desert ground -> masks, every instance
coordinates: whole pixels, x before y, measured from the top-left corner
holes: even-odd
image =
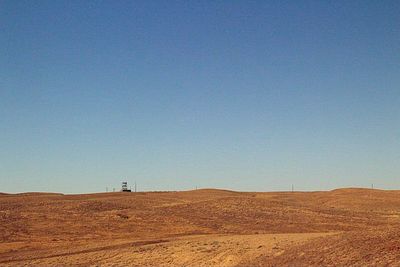
[[[320,192],[239,192],[210,189],[176,192],[148,192],[128,193],[124,192],[72,195],[40,193],[0,194],[0,266],[47,266],[62,265],[85,266],[91,265],[100,266],[367,266],[400,266],[400,191],[391,191],[349,188]]]

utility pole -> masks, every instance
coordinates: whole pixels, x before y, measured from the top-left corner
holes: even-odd
[[[372,182],[371,187],[371,189],[374,189],[374,184]]]
[[[135,187],[134,185],[135,189],[135,194],[137,191],[137,184],[135,180]]]
[[[108,192],[108,187],[106,187],[106,192]]]
[[[294,192],[294,185],[292,183],[291,187],[291,191]]]

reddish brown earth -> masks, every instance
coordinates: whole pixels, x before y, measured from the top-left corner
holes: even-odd
[[[201,190],[181,192],[115,193],[72,195],[35,193],[15,194],[0,194],[0,266],[11,266],[27,265],[42,266],[56,265],[171,266],[350,266],[400,266],[400,191],[390,191],[359,189],[340,189],[327,192],[292,192],[246,193],[221,190]]]

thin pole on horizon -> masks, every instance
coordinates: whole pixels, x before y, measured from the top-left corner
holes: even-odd
[[[294,192],[294,185],[292,183],[291,187],[291,191]]]
[[[372,182],[371,187],[371,189],[374,189],[374,184]]]
[[[137,191],[137,184],[135,180],[135,186],[134,184],[135,192],[136,194]]]

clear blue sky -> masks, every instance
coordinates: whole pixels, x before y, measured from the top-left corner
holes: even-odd
[[[215,187],[239,190],[289,190],[292,183],[299,190],[315,190],[354,186],[369,187],[373,182],[377,187],[391,189],[400,188],[400,1],[117,1],[8,1],[0,0],[0,192],[53,191],[71,193],[104,191],[106,186],[119,188],[122,179],[132,183],[136,180],[141,190],[178,190],[199,187]]]

